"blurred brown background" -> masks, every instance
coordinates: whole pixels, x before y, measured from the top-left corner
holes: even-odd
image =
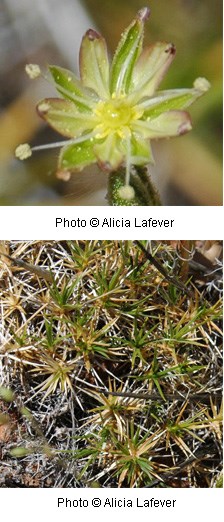
[[[79,47],[83,33],[90,27],[95,27],[105,36],[110,53],[114,52],[121,33],[145,2],[138,0],[82,0],[41,0],[34,2],[27,0],[2,0],[0,6],[0,174],[0,205],[106,205],[106,176],[100,173],[96,167],[74,174],[68,183],[57,180],[55,174],[58,150],[35,153],[27,162],[20,162],[14,158],[14,149],[20,143],[27,141],[33,144],[44,143],[58,140],[58,135],[45,126],[36,115],[35,108],[36,102],[43,97],[56,95],[49,85],[41,79],[31,82],[24,72],[25,63],[38,63],[44,70],[49,62],[77,70]],[[159,39],[173,42],[177,49],[176,57],[160,88],[191,87],[195,77],[206,76],[212,86],[210,91],[190,108],[194,129],[186,136],[169,140],[163,140],[153,143],[156,166],[151,170],[154,180],[162,194],[163,203],[167,205],[222,205],[222,4],[221,0],[150,0],[151,16],[146,26],[144,46]]]

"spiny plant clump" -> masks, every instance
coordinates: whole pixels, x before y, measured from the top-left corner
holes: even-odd
[[[2,461],[8,464],[3,469],[1,487],[184,487],[220,487],[222,454],[222,340],[221,261],[217,259],[210,260],[199,251],[198,242],[181,241],[177,242],[115,241],[2,241],[0,245],[1,338],[0,359],[1,364],[0,397],[0,442],[4,442]]]

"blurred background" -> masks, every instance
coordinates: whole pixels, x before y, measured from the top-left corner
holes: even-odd
[[[35,3],[28,0],[1,0],[0,6],[0,205],[106,205],[107,177],[94,166],[79,173],[74,173],[69,182],[61,181],[55,177],[58,149],[36,153],[24,163],[14,159],[14,150],[19,143],[28,142],[34,145],[58,140],[59,135],[46,126],[38,117],[35,110],[36,103],[43,97],[55,96],[55,91],[42,79],[30,81],[24,71],[25,63],[38,63],[44,71],[49,63],[70,68],[78,74],[78,54],[82,36],[89,27],[95,28],[106,38],[110,55],[115,51],[121,33],[135,15],[137,10],[148,4],[151,9],[150,19],[146,25],[144,46],[159,40],[166,40],[175,44],[177,53],[166,77],[161,84],[161,88],[172,88],[191,87],[196,77],[203,76],[209,80],[212,86],[209,92],[189,109],[193,123],[193,130],[183,137],[153,142],[153,148],[156,165],[150,171],[162,197],[163,205],[222,205],[222,0],[151,0],[144,4],[143,0],[59,0],[39,0]]]

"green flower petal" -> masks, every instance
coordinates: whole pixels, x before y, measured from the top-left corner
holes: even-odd
[[[141,138],[135,137],[137,136],[132,136],[131,143],[131,163],[134,165],[144,165],[148,163],[154,163],[153,157],[150,144],[151,143],[147,142]]]
[[[102,143],[98,143],[94,145],[94,151],[97,158],[98,162],[103,170],[109,171],[109,172],[115,169],[121,164],[124,159],[125,155],[125,150],[122,150],[122,141],[115,133],[111,133]]]
[[[39,115],[51,125],[56,131],[65,136],[70,137],[77,137],[83,134],[84,131],[90,130],[94,127],[95,123],[94,116],[88,113],[79,112],[74,104],[70,101],[57,98],[50,98],[41,101],[37,106],[37,111]]]
[[[138,105],[138,107],[145,107],[143,118],[155,118],[164,112],[171,110],[181,110],[186,108],[191,105],[194,101],[206,92],[198,89],[193,88],[191,89],[180,89],[160,91],[156,94],[156,96]]]
[[[109,97],[109,66],[106,43],[103,37],[93,30],[89,29],[83,38],[80,50],[80,74],[83,85],[93,90],[102,99]]]
[[[150,138],[150,139],[157,138],[169,137],[181,135],[191,130],[192,127],[190,117],[188,113],[183,111],[169,111],[162,114],[156,118],[143,122],[143,121],[138,123],[140,131],[141,128],[143,133],[144,131],[144,136]]]
[[[53,78],[56,85],[57,90],[63,97],[72,101],[76,104],[80,111],[90,111],[92,107],[94,101],[93,94],[82,86],[82,84],[71,71],[67,70],[67,69],[55,66],[49,66],[50,73],[51,73]]]
[[[141,54],[134,68],[133,73],[132,84],[131,91],[136,91],[133,93],[134,99],[139,100],[143,97],[152,95],[161,81],[174,58],[175,54],[175,47],[171,44],[164,42],[158,42],[153,45],[145,49]]]
[[[114,92],[118,96],[129,92],[130,85],[131,85],[133,69],[137,59],[142,50],[144,24],[149,15],[149,8],[143,8],[138,12],[137,16],[124,32],[116,50],[111,67],[110,91],[112,95]]]
[[[93,150],[93,141],[87,140],[81,143],[74,144],[64,147],[63,148],[60,153],[58,167],[59,165],[59,169],[65,170],[74,169],[81,170],[88,165],[95,163],[96,159]]]

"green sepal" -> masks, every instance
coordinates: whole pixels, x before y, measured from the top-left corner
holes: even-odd
[[[101,166],[104,171],[111,171],[117,169],[120,165],[125,156],[125,152],[122,148],[120,141],[121,141],[116,135],[115,133],[112,133],[102,140],[97,140],[97,141],[94,147],[94,152],[99,165]]]
[[[175,56],[175,48],[173,44],[169,44],[166,42],[156,42],[156,43],[143,50],[134,67],[131,90],[133,93],[133,98],[138,100],[144,97],[149,97],[153,95]]]
[[[80,49],[80,74],[83,85],[96,92],[97,96],[102,99],[109,96],[109,64],[107,52],[107,47],[104,38],[95,31],[90,28],[83,37]]]
[[[68,146],[62,148],[61,153],[60,151],[59,161],[58,165],[59,169],[65,170],[76,169],[81,170],[88,165],[93,164],[96,160],[95,155],[93,151],[93,144],[91,140],[87,140],[77,144],[72,144]]]
[[[144,8],[138,12],[137,16],[124,32],[119,43],[114,56],[111,67],[110,90],[111,94],[116,93],[117,96],[129,92],[132,80],[132,74],[135,63],[141,52],[142,48],[144,25],[145,20],[148,18],[149,12],[148,8]]]
[[[76,105],[69,100],[66,100],[58,98],[47,98],[38,103],[37,107],[37,111],[40,116],[53,128],[62,135],[73,138],[78,137],[88,130],[91,130],[94,126],[94,119],[93,115],[89,112],[84,114],[83,112],[77,109]]]
[[[49,66],[49,70],[55,82],[57,91],[65,98],[70,100],[74,102],[80,111],[91,111],[91,96],[93,96],[93,93],[83,87],[81,81],[76,78],[75,74],[68,70],[64,68],[51,65],[53,66]]]
[[[137,137],[137,133],[135,136],[134,133],[131,139],[131,163],[134,165],[145,165],[149,163],[154,164],[154,161],[151,148],[150,141],[147,141],[143,139]]]
[[[155,138],[169,137],[173,137],[181,135],[187,132],[192,128],[191,124],[191,120],[189,115],[186,111],[170,110],[161,114],[156,118],[148,120],[145,124],[144,136],[152,139]]]
[[[143,118],[144,120],[148,118],[152,119],[156,118],[161,114],[171,110],[182,110],[186,108],[192,104],[196,99],[204,94],[203,92],[193,88],[191,89],[181,89],[162,91],[158,91],[158,92],[153,100],[149,102],[149,107],[145,109]]]

